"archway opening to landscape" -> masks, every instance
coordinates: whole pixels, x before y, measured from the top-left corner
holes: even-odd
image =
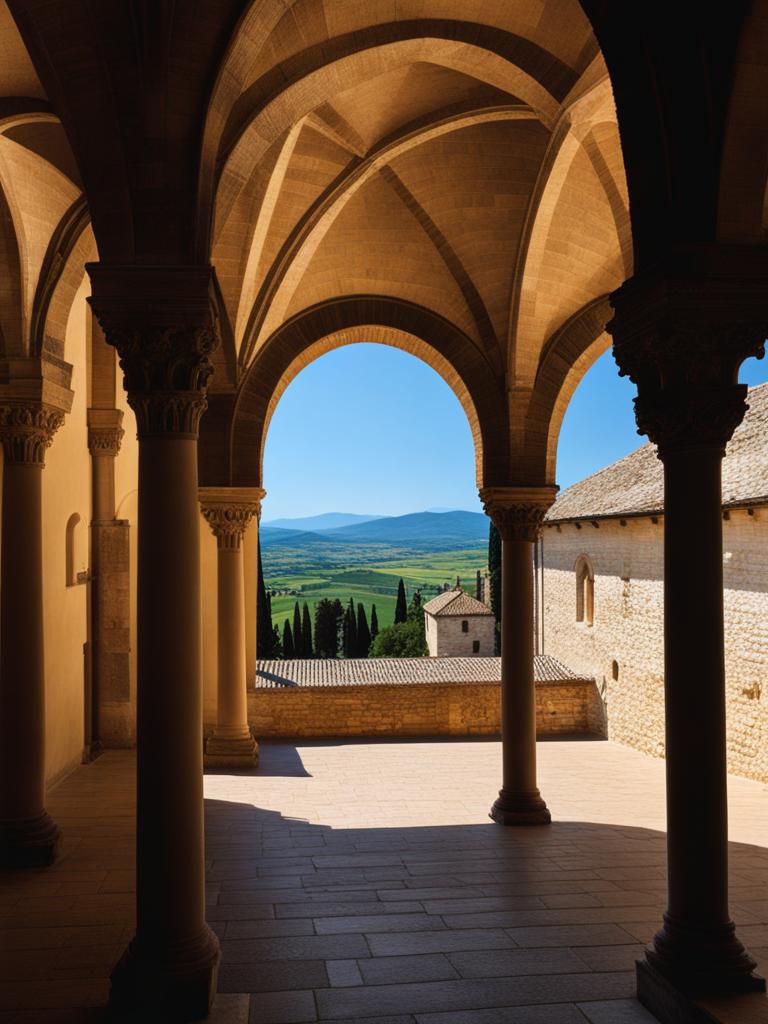
[[[342,616],[338,656],[367,657],[372,623],[375,632],[396,623],[400,579],[411,615],[419,593],[422,605],[459,581],[464,589],[482,596],[486,573],[488,526],[477,496],[482,439],[477,413],[466,387],[439,354],[414,337],[405,343],[392,332],[360,331],[324,339],[304,351],[289,365],[275,390],[265,418],[262,480],[266,491],[260,528],[260,552],[271,622],[285,658],[328,654],[316,634],[319,602],[339,602]],[[294,639],[309,620],[313,633],[313,645]],[[356,644],[347,638],[349,607],[355,611]]]

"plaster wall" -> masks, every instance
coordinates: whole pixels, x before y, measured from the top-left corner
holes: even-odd
[[[477,615],[473,616],[434,616],[425,612],[427,645],[430,657],[443,656],[494,656],[494,644],[495,620],[492,616]],[[478,651],[473,651],[473,641],[478,641],[480,646]],[[462,622],[467,622],[467,632],[462,631]]]
[[[63,357],[73,365],[72,388],[74,395],[72,408],[47,451],[42,486],[43,615],[44,619],[46,744],[46,779],[51,782],[64,775],[80,762],[84,746],[86,645],[88,638],[88,583],[67,586],[66,565],[67,524],[74,513],[81,518],[75,529],[75,573],[88,570],[88,536],[91,502],[91,477],[86,425],[87,383],[85,284],[79,290],[68,321]]]
[[[605,702],[609,737],[656,756],[664,756],[663,635],[663,519],[654,525],[650,518],[627,519],[623,528],[618,521],[601,521],[598,530],[585,521],[580,530],[571,524],[545,528],[543,572],[544,652],[558,658],[577,672],[594,675]],[[724,522],[724,598],[729,772],[768,782],[768,693],[764,682],[768,666],[768,511],[756,510],[752,517],[739,509]],[[594,571],[594,625],[576,622],[576,561],[582,553],[590,558]]]

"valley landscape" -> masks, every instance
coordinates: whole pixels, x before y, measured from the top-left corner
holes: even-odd
[[[307,602],[313,615],[315,603],[323,598],[339,598],[344,605],[351,597],[364,605],[368,614],[375,603],[381,626],[392,623],[399,579],[403,577],[409,598],[415,589],[421,589],[425,601],[430,599],[445,582],[454,583],[458,575],[467,591],[474,592],[476,570],[486,573],[489,519],[481,513],[454,510],[421,512],[397,517],[361,516],[336,512],[303,519],[266,521],[260,528],[261,551],[266,588],[271,592],[272,622],[279,627],[293,612],[295,601]]]

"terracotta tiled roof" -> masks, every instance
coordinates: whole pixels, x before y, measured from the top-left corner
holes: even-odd
[[[493,613],[487,606],[475,598],[461,590],[454,589],[440,594],[424,605],[424,610],[434,616],[455,616],[492,615]]]
[[[656,456],[656,446],[646,444],[624,458],[564,490],[546,515],[547,522],[629,515],[663,513],[663,466]],[[748,398],[749,410],[728,446],[723,466],[723,505],[728,508],[768,502],[768,383],[750,389]]]
[[[343,659],[271,660],[257,662],[256,688],[345,686],[366,685],[393,685],[501,683],[501,659],[497,657],[424,657],[395,659]],[[576,674],[556,659],[549,656],[536,656],[534,660],[535,681],[542,684],[585,679]]]

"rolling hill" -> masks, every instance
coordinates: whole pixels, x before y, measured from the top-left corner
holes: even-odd
[[[294,531],[325,531],[363,523],[385,517],[374,515],[366,515],[347,513],[331,512],[308,517],[276,519],[262,523],[263,528],[276,529],[282,529]]]

